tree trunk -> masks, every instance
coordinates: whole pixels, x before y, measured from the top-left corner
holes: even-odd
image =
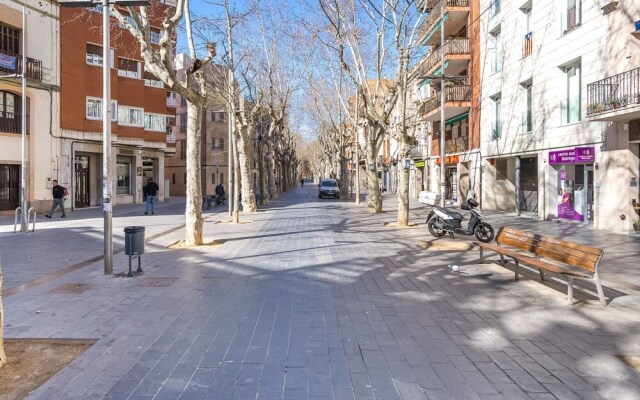
[[[258,167],[259,181],[260,193],[262,197],[262,204],[265,205],[269,203],[267,186],[266,171],[267,165],[265,161],[265,147],[263,143],[259,143],[258,150]]]
[[[367,143],[367,159],[369,166],[367,166],[368,200],[367,204],[371,212],[382,213],[382,199],[379,184],[377,165],[377,147],[375,141],[370,138],[374,135],[371,135]],[[369,167],[372,163],[374,166],[373,170]]]
[[[187,169],[186,208],[185,244],[190,245],[200,245],[203,243],[202,232],[203,228],[202,209],[201,174],[201,123],[202,105],[187,102],[187,146],[186,165]]]
[[[238,134],[236,138],[238,154],[238,161],[240,172],[242,200],[243,211],[255,212],[257,209],[255,199],[255,194],[252,186],[251,177],[251,172],[249,154],[249,149],[247,137],[249,137],[247,129],[242,130],[238,129]]]
[[[349,186],[348,175],[346,165],[348,160],[340,156],[340,178],[339,182],[340,186],[340,194],[343,198],[347,198],[349,193]]]
[[[399,159],[397,195],[398,206],[397,225],[407,226],[409,223],[409,169],[404,168],[404,159]],[[398,154],[405,154],[406,144],[401,143],[399,147],[400,147]]]
[[[4,317],[2,301],[2,291],[3,277],[1,263],[0,264],[0,369],[5,364],[7,360],[6,355],[4,351],[3,338],[3,329]]]

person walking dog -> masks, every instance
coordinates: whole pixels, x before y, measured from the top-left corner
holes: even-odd
[[[53,184],[52,191],[52,204],[50,212],[47,214],[45,214],[45,217],[52,218],[52,216],[58,206],[60,207],[62,213],[61,218],[65,218],[66,216],[64,205],[64,198],[68,193],[67,189],[62,186],[58,185],[58,181],[53,179],[52,184]]]
[[[149,178],[148,182],[144,189],[146,193],[146,209],[144,213],[146,216],[150,211],[153,216],[154,212],[154,205],[157,194],[159,188],[157,184],[153,180],[153,178]]]

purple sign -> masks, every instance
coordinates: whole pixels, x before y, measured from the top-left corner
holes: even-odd
[[[558,151],[553,151],[549,152],[549,164],[552,165],[566,164],[587,163],[593,163],[595,160],[595,147],[577,147],[573,149],[562,150]]]
[[[566,180],[567,175],[567,171],[565,170],[560,170],[559,172],[559,176],[560,180]]]
[[[579,213],[575,210],[573,209],[571,205],[566,204],[562,203],[564,204],[560,204],[557,206],[558,212],[558,218],[568,219],[578,221],[584,221],[584,216]]]

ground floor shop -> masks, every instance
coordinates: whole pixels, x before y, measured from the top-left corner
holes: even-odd
[[[444,189],[445,197],[446,204],[461,205],[467,198],[478,198],[481,189],[480,170],[480,157],[477,151],[451,155],[446,156],[444,166],[445,185]],[[425,161],[425,165],[428,169],[425,173],[423,179],[423,184],[424,190],[437,193],[442,193],[441,176],[441,163],[439,157],[435,157]]]

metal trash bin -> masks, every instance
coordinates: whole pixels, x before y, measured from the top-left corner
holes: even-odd
[[[140,255],[144,253],[145,227],[141,226],[129,226],[124,228],[125,236],[125,255]]]
[[[132,259],[136,257],[138,258],[138,267],[137,272],[143,272],[141,265],[141,255],[144,254],[145,232],[145,227],[141,226],[129,226],[124,228],[125,236],[125,255],[129,255],[129,270],[127,276],[133,277],[132,268]]]

